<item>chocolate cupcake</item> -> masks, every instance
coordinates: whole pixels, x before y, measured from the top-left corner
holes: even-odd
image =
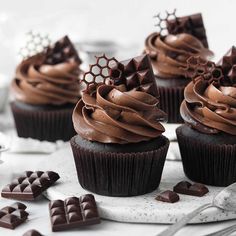
[[[55,141],[60,139],[61,140],[68,141],[75,133],[71,118],[73,109],[79,98],[80,85],[79,82],[79,76],[81,72],[79,68],[81,61],[68,37],[66,36],[53,45],[48,47],[42,52],[22,61],[17,68],[15,78],[12,83],[12,91],[16,99],[11,104],[13,114],[18,135],[21,137],[29,137],[40,140]]]
[[[181,114],[186,124],[179,127],[176,131],[178,140],[185,173],[187,177],[196,182],[200,182],[205,184],[217,186],[226,186],[231,184],[236,181],[236,76],[235,72],[236,62],[236,49],[233,47],[216,67],[212,62],[206,64],[195,61],[190,67],[194,75],[194,79],[185,89],[185,99],[181,106]]]
[[[159,100],[154,96],[156,91],[155,86],[154,77],[148,56],[144,55],[126,61],[118,62],[112,59],[115,65],[109,67],[110,61],[106,59],[109,72],[108,76],[102,75],[104,68],[99,65],[100,58],[98,58],[96,65],[92,65],[89,74],[96,81],[97,76],[103,77],[103,83],[87,83],[88,89],[82,94],[82,98],[77,104],[73,113],[73,122],[75,130],[79,134],[70,139],[79,181],[82,187],[98,194],[110,196],[131,196],[144,194],[155,190],[159,185],[166,156],[169,144],[168,139],[162,135],[164,128],[159,122],[165,118],[165,113],[157,107]],[[94,75],[92,71],[97,65],[100,69],[100,74]],[[90,88],[96,84],[96,89],[92,90]],[[84,80],[87,74],[85,73]]]
[[[157,86],[157,88],[161,98],[160,104],[160,108],[168,114],[168,123],[182,123],[183,121],[179,113],[179,109],[184,97],[184,87],[192,80],[186,77],[183,68],[186,67],[186,60],[191,56],[199,56],[204,59],[208,59],[208,57],[213,56],[212,52],[207,49],[208,45],[204,26],[201,14],[197,14],[183,17],[176,18],[175,13],[174,14],[175,19],[169,20],[170,15],[165,19],[159,18],[159,31],[148,36],[145,42],[145,53],[148,53],[150,56],[155,75]],[[164,35],[164,30],[168,30],[168,34]],[[164,23],[166,24],[166,29],[162,28]]]

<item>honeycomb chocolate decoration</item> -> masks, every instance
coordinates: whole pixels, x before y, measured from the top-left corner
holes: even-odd
[[[113,85],[117,86],[123,84],[126,86],[127,91],[134,89],[134,90],[146,92],[156,97],[159,97],[156,86],[155,79],[152,68],[149,56],[146,54],[123,61],[117,61],[114,57],[110,58],[106,57],[105,54],[99,57],[96,57],[96,63],[90,66],[89,72],[84,73],[81,83],[85,83],[85,91],[92,92],[97,86],[102,84]]]

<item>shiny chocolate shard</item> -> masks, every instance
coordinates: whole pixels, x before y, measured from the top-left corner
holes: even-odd
[[[65,201],[59,200],[55,200],[50,202],[49,207],[50,216],[52,231],[54,232],[58,231],[62,231],[73,228],[78,228],[84,226],[96,224],[100,224],[100,219],[95,199],[92,194],[86,194],[79,198],[75,197],[70,197],[64,200]]]
[[[219,66],[220,66],[225,77],[223,82],[224,82],[225,85],[235,85],[236,83],[236,47],[234,46],[232,46],[227,52],[220,60],[217,64]]]
[[[206,33],[202,17],[203,16],[199,13],[191,15],[182,17],[177,17],[176,19],[172,19],[167,21],[167,29],[170,34],[188,33],[194,36],[200,40],[204,46],[204,47],[208,48],[208,45]]]
[[[159,97],[156,86],[155,79],[152,68],[149,56],[145,54],[142,55],[137,57],[136,57],[123,61],[121,61],[115,64],[110,70],[110,76],[114,84],[115,85],[119,85],[123,84],[125,85],[127,90],[132,90],[134,89],[138,91],[143,91],[152,95],[156,97]]]
[[[56,42],[52,45],[47,48],[45,52],[44,59],[43,63],[52,65],[68,61],[73,61],[79,64],[81,64],[81,60],[79,57],[77,52],[72,43],[68,37],[69,36],[64,36],[64,37]]]

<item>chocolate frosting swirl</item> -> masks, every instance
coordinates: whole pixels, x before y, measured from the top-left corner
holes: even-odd
[[[155,74],[161,77],[168,78],[178,77],[185,78],[185,70],[182,69],[187,66],[186,60],[191,56],[199,56],[203,59],[207,59],[213,55],[211,51],[205,48],[204,47],[200,40],[190,34],[182,33],[175,35],[170,34],[164,37],[160,36],[159,33],[153,33],[146,38],[145,45],[145,52],[149,54],[151,58],[152,63]]]
[[[228,86],[217,85],[214,83],[209,84],[205,81],[199,78],[194,82],[189,83],[185,89],[185,94],[184,92],[185,99],[182,104],[180,109],[181,115],[187,124],[191,126],[195,129],[203,133],[209,134],[223,132],[233,135],[236,135],[236,87]]]
[[[61,105],[69,103],[75,104],[79,98],[80,85],[78,76],[80,72],[79,67],[79,63],[74,60],[62,62],[57,64],[43,64],[44,56],[39,54],[28,59],[19,64],[16,70],[16,74],[15,78],[12,83],[12,88],[16,99],[25,103],[36,105]]]
[[[118,87],[107,85],[100,85],[94,94],[83,93],[82,98],[77,104],[73,113],[73,120],[75,131],[84,138],[92,141],[96,141],[104,143],[119,143],[117,144],[134,143],[150,140],[159,136],[164,132],[164,128],[159,121],[163,120],[166,114],[157,108],[158,99],[151,95],[145,92],[132,90],[126,91],[124,85],[116,86]]]

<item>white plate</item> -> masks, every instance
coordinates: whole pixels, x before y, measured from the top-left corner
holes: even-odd
[[[184,195],[180,195],[180,201],[174,204],[159,202],[155,200],[155,196],[161,191],[172,189],[174,185],[178,182],[186,179],[183,172],[181,161],[166,161],[162,179],[159,189],[151,193],[142,196],[121,198],[119,197],[108,197],[97,195],[95,195],[98,205],[100,214],[102,218],[116,221],[127,222],[152,223],[174,223],[188,213],[203,204],[211,202],[214,195],[223,189],[222,188],[214,187],[209,187],[209,193],[202,197],[195,197]],[[70,196],[79,196],[88,192],[82,188],[78,182],[73,157],[69,145],[67,147],[58,151],[48,157],[48,161],[41,164],[40,166],[44,169],[57,171],[61,175],[61,180],[55,185],[50,188],[45,192],[45,196],[49,199],[53,200],[60,199],[64,199]],[[226,220],[236,218],[236,212],[225,212],[215,208],[206,210],[196,217],[195,217],[191,223],[201,223]]]

